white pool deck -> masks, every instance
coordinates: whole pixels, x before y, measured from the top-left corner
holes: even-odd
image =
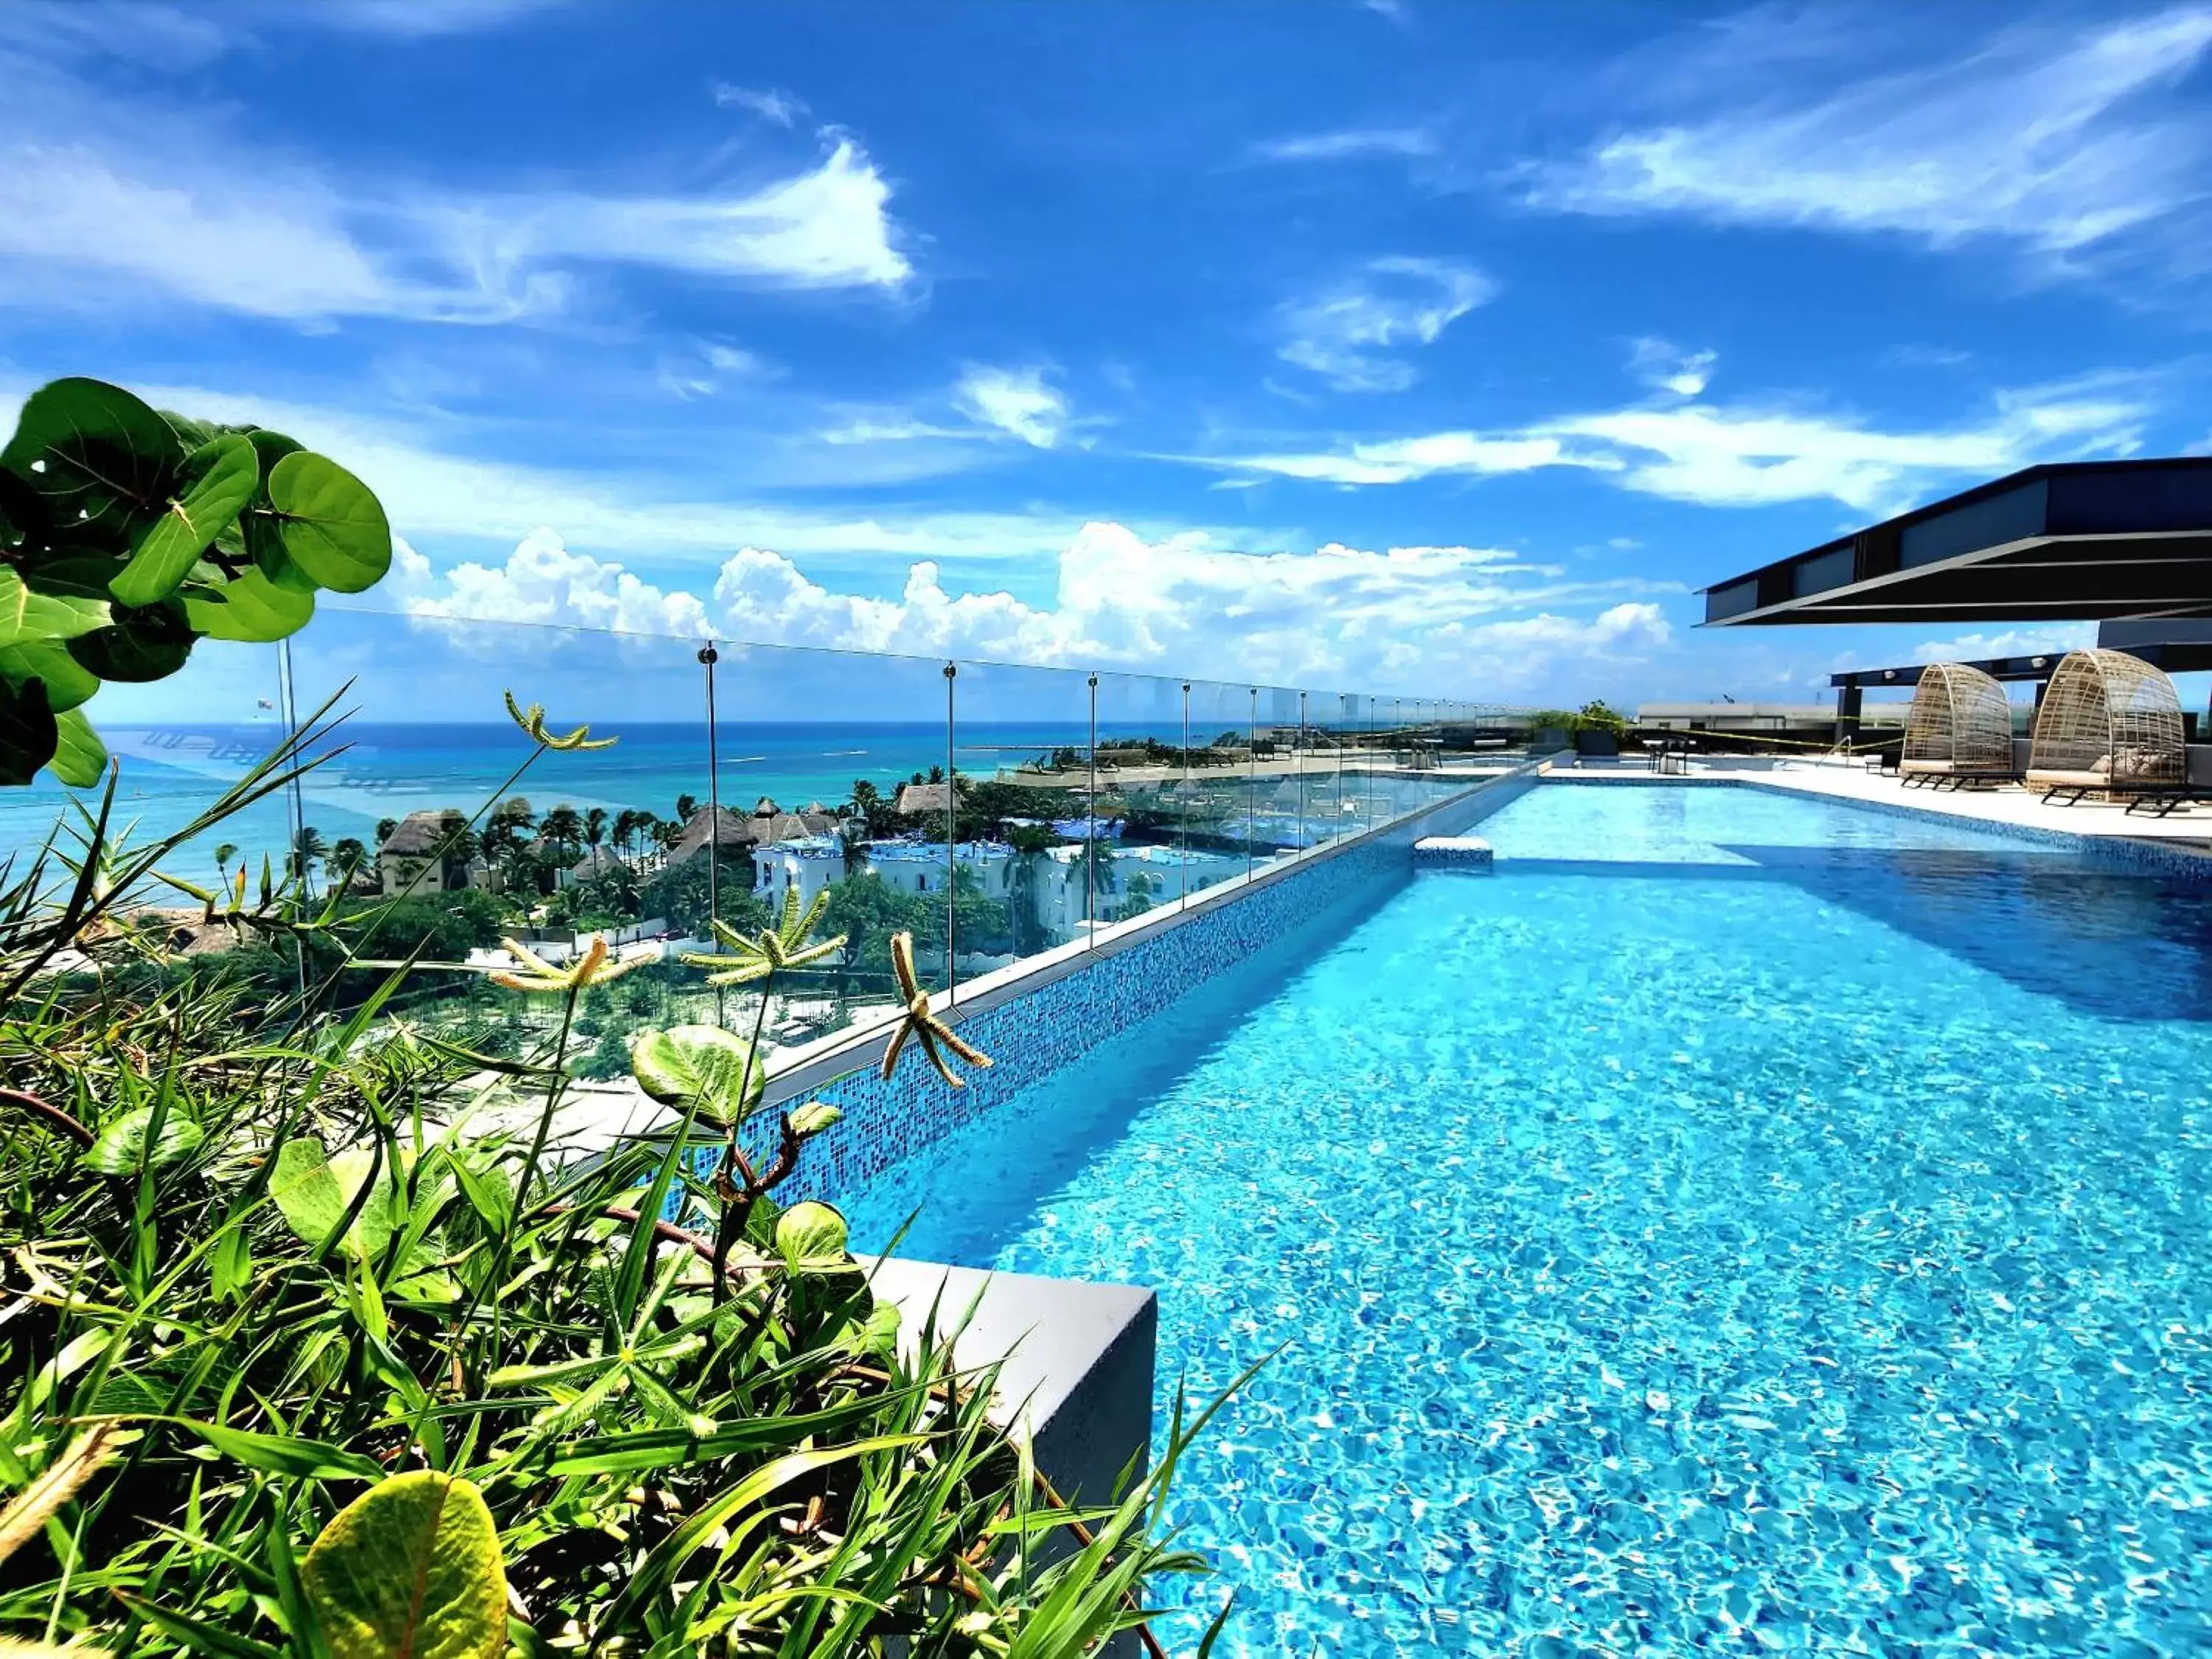
[[[2143,841],[2212,856],[2212,806],[2185,807],[2164,818],[2125,811],[2121,805],[2092,801],[2057,808],[2016,786],[1939,793],[1929,787],[1905,787],[1899,778],[1869,772],[1861,763],[1837,763],[1809,759],[1756,770],[1692,762],[1688,777],[1734,780],[1839,800],[1900,806],[1970,823],[2018,825],[2099,838],[2115,837]],[[1653,774],[1638,764],[1573,768],[1570,763],[1553,770],[1578,781],[1650,781]]]

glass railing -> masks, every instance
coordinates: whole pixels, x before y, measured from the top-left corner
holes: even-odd
[[[297,786],[226,822],[179,872],[204,884],[293,860],[320,893],[340,887],[363,913],[390,904],[367,958],[417,962],[394,1006],[425,1026],[474,1048],[517,1053],[558,1004],[522,1012],[484,982],[509,938],[556,962],[602,937],[617,954],[650,959],[586,999],[578,1025],[593,1074],[623,1072],[629,1033],[649,1026],[754,1019],[779,1051],[888,1022],[896,1004],[887,940],[910,932],[922,981],[957,998],[1023,962],[1091,947],[1109,933],[1430,805],[1522,758],[1526,734],[1504,707],[1336,690],[741,644],[329,609],[287,648],[203,643],[183,673],[156,686],[118,688],[91,711],[119,763],[116,818],[140,838],[178,828],[325,703],[343,717]],[[782,976],[769,1002],[719,993],[686,957],[715,953],[714,926],[757,932],[795,888],[806,905],[827,894],[822,934],[845,936],[840,952]],[[33,847],[89,794],[46,783],[0,793],[0,854]],[[585,722],[612,748],[541,751],[506,715],[508,690],[562,732]]]

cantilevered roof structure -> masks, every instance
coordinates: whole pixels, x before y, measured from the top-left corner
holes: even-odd
[[[1705,589],[1705,625],[1929,623],[2212,617],[2212,457],[2057,464],[2033,467],[1944,499]]]

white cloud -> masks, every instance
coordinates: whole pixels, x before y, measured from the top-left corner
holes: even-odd
[[[1506,433],[1448,432],[1407,439],[1356,442],[1327,452],[1182,458],[1238,477],[1277,476],[1350,485],[1397,485],[1437,475],[1485,475],[1567,465],[1610,473],[1626,489],[1707,505],[1744,506],[1827,498],[1869,513],[1900,507],[1913,492],[1935,481],[2000,474],[2037,461],[2131,453],[2149,407],[2139,399],[2088,383],[2005,394],[1984,421],[1948,429],[1882,430],[1842,417],[1690,403],[1569,416]]]
[[[436,578],[410,549],[395,589],[411,614],[622,629],[781,645],[1173,673],[1226,673],[1265,683],[1379,686],[1499,697],[1543,690],[1554,676],[1666,647],[1672,628],[1641,583],[1571,581],[1504,549],[1409,546],[1372,551],[1333,544],[1306,553],[1231,552],[1195,532],[1150,541],[1121,524],[1085,525],[1060,551],[1053,602],[1035,605],[1005,592],[951,591],[934,561],[915,562],[896,599],[838,592],[810,578],[784,553],[747,546],[726,559],[705,600],[641,582],[618,565],[572,552],[551,530],[533,532],[501,567],[469,564]]]
[[[1435,135],[1419,127],[1345,130],[1288,136],[1253,144],[1249,154],[1257,161],[1293,162],[1391,156],[1412,158],[1429,156],[1437,150]]]
[[[1492,474],[1524,471],[1557,465],[1617,469],[1622,463],[1608,454],[1572,454],[1557,439],[1549,437],[1487,436],[1470,432],[1449,432],[1413,438],[1353,443],[1335,452],[1262,453],[1226,458],[1188,458],[1200,465],[1244,473],[1255,473],[1348,485],[1383,485],[1407,483],[1439,473]]]
[[[1702,404],[1616,411],[1548,422],[1543,429],[1565,437],[1596,440],[1628,453],[1620,483],[1642,492],[1710,505],[1749,506],[1827,497],[1869,514],[1902,506],[1916,489],[1931,479],[1994,477],[2037,460],[2133,449],[2143,406],[2132,402],[2062,399],[2013,404],[1978,425],[1946,430],[1882,431],[1838,418],[1724,409]]]
[[[508,623],[566,625],[626,633],[703,637],[709,632],[704,608],[696,597],[685,592],[668,592],[645,582],[617,562],[603,562],[568,550],[559,533],[542,526],[526,535],[500,567],[463,562],[434,580],[428,560],[403,541],[397,543],[391,592],[410,614]]]
[[[1905,659],[1910,662],[1972,661],[2010,656],[2059,655],[2072,650],[2088,648],[2095,644],[2097,629],[2094,623],[2008,629],[1992,633],[1975,632],[1921,643],[1911,648]]]
[[[1656,337],[1644,337],[1632,341],[1629,371],[1648,385],[1688,398],[1700,395],[1709,384],[1717,355],[1711,350],[1687,352]]]
[[[1034,368],[1010,370],[969,364],[964,370],[954,390],[954,404],[979,423],[1005,432],[1036,448],[1053,448],[1065,432],[1069,416],[1066,396],[1046,382],[1042,370]]]
[[[806,104],[794,95],[780,88],[753,89],[724,82],[717,83],[712,92],[717,106],[742,108],[781,127],[790,128],[808,111]]]
[[[1683,213],[1727,222],[1902,233],[1940,246],[1994,235],[2054,255],[2088,247],[2199,200],[2211,129],[2200,106],[2178,109],[2157,99],[2197,67],[2212,41],[2212,9],[2191,4],[2065,33],[2008,31],[1954,61],[1859,79],[1827,95],[1792,103],[1771,95],[1715,118],[1623,131],[1571,164],[1536,170],[1529,195],[1537,205],[1592,214]],[[1832,85],[1837,60],[1831,55],[1796,67]],[[1903,33],[1905,50],[1923,51],[1925,43]]]
[[[818,167],[732,198],[580,196],[519,198],[493,209],[488,245],[508,263],[566,256],[692,271],[701,275],[799,287],[896,287],[912,269],[893,244],[887,209],[890,187],[854,142],[842,138]]]
[[[20,28],[0,35],[0,304],[105,308],[150,297],[312,325],[354,315],[483,324],[560,311],[573,303],[583,269],[641,264],[750,285],[818,289],[896,289],[912,273],[890,216],[890,185],[854,140],[832,134],[826,154],[732,187],[684,191],[523,194],[426,189],[406,182],[346,179],[255,146],[204,108],[167,104],[148,93],[118,102],[77,77],[70,63],[87,48],[67,30],[40,41]]]
[[[757,383],[778,377],[781,370],[751,351],[713,340],[694,340],[684,349],[664,353],[659,362],[656,379],[662,388],[684,399],[711,396],[732,384]]]
[[[1452,322],[1495,296],[1496,284],[1473,266],[1438,259],[1396,257],[1369,260],[1356,278],[1282,308],[1279,319],[1286,337],[1277,355],[1284,360],[1317,374],[1340,391],[1400,391],[1410,386],[1419,376],[1412,365],[1390,353],[1408,346],[1432,344]]]

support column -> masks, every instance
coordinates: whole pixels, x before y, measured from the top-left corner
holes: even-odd
[[[1856,744],[1860,736],[1863,709],[1863,689],[1855,684],[1838,688],[1835,734],[1835,741],[1841,745]]]

